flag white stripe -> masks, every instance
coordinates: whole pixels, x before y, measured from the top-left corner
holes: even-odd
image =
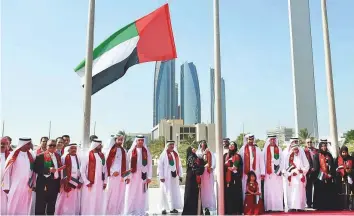
[[[136,47],[139,40],[139,36],[130,39],[124,42],[119,44],[115,47],[105,53],[98,58],[93,61],[93,63],[92,76],[93,76],[110,67],[120,62],[129,57]],[[76,73],[82,78],[82,83],[84,83],[84,77],[85,67],[84,67]]]

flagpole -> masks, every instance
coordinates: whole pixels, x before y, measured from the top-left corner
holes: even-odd
[[[3,121],[2,126],[2,136],[0,137],[4,137],[5,125],[5,121]]]
[[[84,148],[88,148],[89,142],[90,131],[91,109],[92,82],[92,70],[93,52],[94,30],[95,7],[95,0],[89,0],[89,7],[87,35],[87,48],[86,53],[85,72],[84,95],[84,109],[83,130],[82,139]]]
[[[216,160],[217,158],[216,165],[217,163],[216,170],[217,177],[218,205],[218,215],[224,215],[224,165],[223,158],[222,135],[222,115],[221,111],[222,107],[221,100],[221,75],[220,44],[220,40],[219,17],[219,0],[214,0],[214,64],[215,68],[214,77],[214,81],[215,115],[215,130]]]
[[[49,121],[49,129],[48,138],[50,138],[51,134],[51,121]]]
[[[96,122],[95,120],[94,125],[93,135],[96,135],[95,130],[96,132]]]
[[[323,37],[324,42],[325,64],[326,73],[327,89],[328,102],[329,110],[329,114],[330,132],[331,140],[334,145],[335,150],[334,153],[334,157],[337,157],[338,153],[338,138],[337,123],[336,114],[335,101],[334,90],[332,70],[331,55],[330,43],[328,25],[327,11],[326,0],[321,0],[322,23]]]

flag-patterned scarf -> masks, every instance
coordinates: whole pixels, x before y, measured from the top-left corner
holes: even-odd
[[[325,155],[321,153],[319,154],[320,170],[321,171],[325,174],[328,175],[329,173],[329,168],[328,163],[329,159],[328,155]]]
[[[206,156],[207,163],[208,165],[207,171],[210,175],[211,171],[212,161],[212,156],[210,151],[207,151]]]
[[[9,167],[13,165],[13,164],[16,160],[18,156],[19,152],[20,154],[20,149],[17,149],[12,156],[12,157],[7,163],[5,167],[5,170],[9,168]],[[31,153],[29,152],[31,151],[27,151],[27,155],[29,159],[30,164],[30,168],[33,172],[33,170],[34,159]]]
[[[88,179],[92,185],[93,184],[94,184],[95,175],[96,169],[96,165],[95,150],[91,150],[89,153],[89,157],[88,174]],[[98,152],[98,154],[102,161],[102,166],[106,165],[105,164],[105,160],[104,156],[102,152]]]
[[[132,152],[131,161],[131,173],[135,173],[137,169],[137,156],[138,158],[137,151],[137,147],[135,147]],[[146,166],[148,161],[147,160],[147,150],[143,145],[142,150],[142,165],[145,167]]]
[[[343,168],[344,169],[340,169],[338,170],[341,176],[344,177],[345,175],[345,170],[348,169],[352,169],[352,160],[344,160],[342,156],[339,156],[338,159],[338,167],[342,166]]]
[[[47,149],[44,153],[44,167],[47,169],[51,169],[49,168],[54,167],[54,163],[53,162],[49,151]],[[62,166],[61,160],[59,154],[58,155],[55,151],[53,154],[54,154],[57,160],[58,169],[59,168]],[[60,178],[60,176],[61,172],[58,172]]]
[[[126,153],[124,149],[120,146],[119,147],[113,146],[110,151],[107,158],[107,168],[108,176],[111,176],[110,169],[113,164],[113,163],[115,159],[116,154],[118,147],[121,151],[122,156],[121,161],[121,173],[122,177],[123,175],[126,171]]]
[[[177,153],[177,152],[174,151],[170,152],[167,151],[168,161],[169,161],[169,165],[173,167],[174,165],[176,168],[177,176],[179,176],[179,164],[180,162],[179,157]],[[175,160],[173,159],[172,154],[174,155]],[[176,164],[175,162],[176,160]]]
[[[246,144],[244,148],[245,148],[244,154],[245,158],[244,169],[244,174],[247,175],[250,170],[250,155],[249,146],[251,145],[247,144]],[[252,148],[253,161],[252,168],[255,172],[256,170],[256,147],[253,145],[251,146]]]
[[[274,156],[273,156],[275,160],[279,160],[279,149],[277,145],[268,145],[267,150],[267,163],[266,161],[267,174],[269,175],[273,173],[272,166],[272,161],[271,146],[275,147],[274,148]]]
[[[240,168],[240,163],[241,159],[240,155],[239,155],[235,153],[232,157],[232,159],[233,160],[229,161],[230,157],[230,153],[229,155],[228,153],[225,159],[225,160],[227,164],[224,165],[228,168],[228,167],[237,167],[238,171]],[[226,171],[226,178],[227,186],[229,186],[230,181],[231,183],[232,172],[228,169]]]
[[[71,177],[72,173],[72,164],[71,155],[69,154],[68,153],[65,157],[65,168],[64,170],[67,180],[64,185],[64,189],[66,192],[70,192],[71,191],[71,187],[69,186],[69,182],[70,182],[72,175]],[[78,159],[76,154],[73,156],[75,156],[77,163],[78,163]],[[76,165],[80,166],[79,165],[79,164]]]

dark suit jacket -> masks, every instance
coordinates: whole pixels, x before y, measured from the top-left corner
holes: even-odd
[[[44,153],[38,154],[34,162],[34,171],[37,175],[36,186],[36,192],[41,192],[45,191],[45,188],[47,188],[46,190],[51,193],[59,193],[60,187],[60,174],[59,172],[59,177],[58,179],[54,179],[54,174],[49,172],[49,168],[44,167]],[[56,154],[58,167],[60,167],[62,161],[58,161],[58,157],[60,160],[60,156],[59,158]],[[43,175],[51,175],[47,178]]]

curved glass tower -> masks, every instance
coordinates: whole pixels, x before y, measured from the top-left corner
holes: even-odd
[[[168,61],[162,61],[156,62],[155,68],[154,81],[153,114],[153,126],[155,126],[163,119],[173,119],[177,118],[178,112],[177,108],[178,104],[178,101],[176,89],[178,89],[175,82],[175,60],[170,60]]]
[[[187,62],[181,65],[181,76],[180,80],[181,98],[180,105],[181,113],[181,117],[186,125],[191,124],[201,123],[201,109],[200,92],[198,76],[197,71],[195,65],[191,62],[189,63]]]

